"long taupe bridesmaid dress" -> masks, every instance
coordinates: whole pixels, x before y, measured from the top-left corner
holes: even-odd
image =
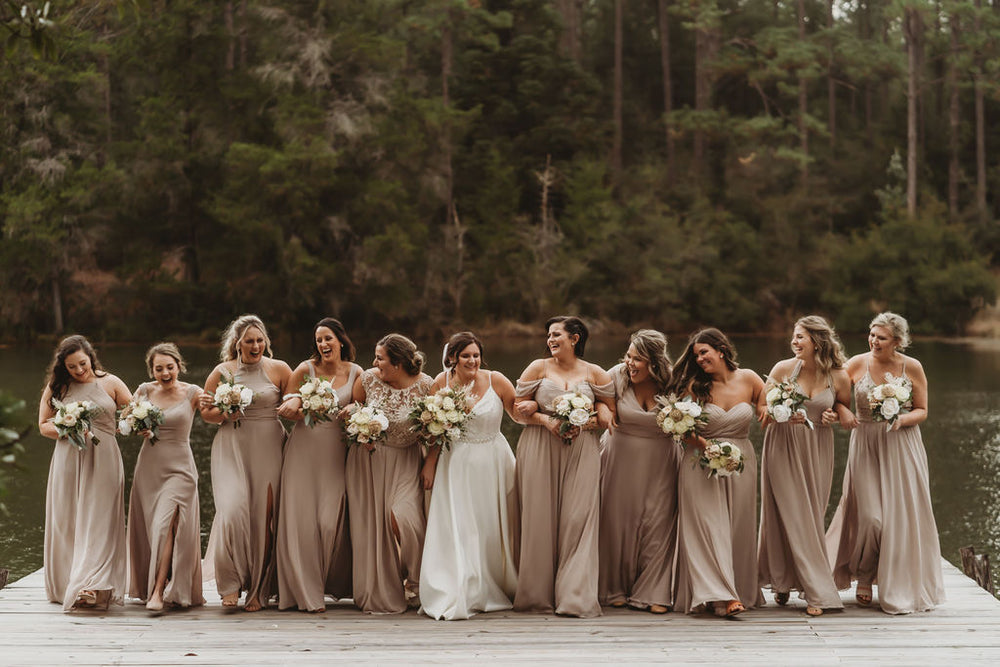
[[[727,411],[711,403],[705,405],[704,412],[710,420],[699,431],[704,438],[728,441],[739,447],[744,458],[745,470],[738,475],[722,478],[712,478],[692,460],[693,453],[683,455],[679,476],[679,509],[678,570],[675,609],[689,614],[709,602],[738,600],[748,609],[764,603],[758,583],[758,570],[756,556],[756,521],[757,459],[747,433],[755,411],[748,402],[740,402]]]
[[[86,383],[71,382],[61,402],[92,401],[101,409],[92,422],[92,431],[100,443],[79,451],[68,439],[57,439],[51,460],[46,493],[46,513],[43,560],[48,600],[62,604],[65,610],[70,610],[82,590],[110,591],[110,602],[122,605],[126,584],[126,534],[124,500],[124,476],[122,459],[115,437],[115,402],[96,381]]]
[[[400,613],[408,608],[408,597],[416,602],[425,529],[422,485],[419,478],[422,456],[417,434],[410,431],[409,413],[414,399],[428,392],[433,380],[424,373],[410,388],[393,389],[370,369],[361,373],[368,404],[377,404],[390,421],[386,439],[378,443],[372,453],[360,445],[351,447],[347,459],[347,488],[353,555],[353,594],[356,605],[367,613]],[[398,541],[392,528],[393,517],[398,527]]]
[[[677,488],[680,447],[658,427],[656,420],[657,406],[648,412],[638,401],[620,365],[608,371],[616,385],[618,426],[613,434],[605,435],[602,461],[599,598],[602,605],[623,604],[645,609],[652,605],[672,607],[677,533]]]
[[[827,534],[827,543],[836,586],[849,589],[852,580],[878,586],[878,602],[884,612],[898,614],[929,610],[945,601],[939,539],[930,496],[927,460],[919,426],[910,426],[887,432],[886,422],[873,422],[867,398],[868,391],[876,384],[868,371],[855,385],[855,402],[859,425],[852,431],[842,497]],[[901,376],[906,377],[904,364]]]
[[[600,466],[599,437],[595,431],[583,431],[569,445],[541,425],[526,426],[518,441],[515,479],[519,518],[519,535],[515,540],[519,576],[514,605],[516,611],[549,612],[576,617],[595,617],[601,614],[598,596],[598,536],[600,513]],[[548,378],[527,382],[519,381],[516,390],[518,398],[534,396],[540,411],[549,414],[554,399],[570,390]],[[612,384],[594,387],[583,381],[577,389],[593,398],[615,394]]]
[[[190,384],[183,399],[163,408],[164,421],[159,428],[156,443],[144,439],[136,464],[129,504],[128,535],[130,570],[129,596],[146,601],[154,589],[160,554],[176,516],[177,522],[168,581],[163,593],[163,603],[185,607],[203,605],[198,478],[198,474],[189,441],[190,432],[195,412],[191,402],[199,388]],[[137,389],[135,397],[146,397],[150,385],[144,384]]]
[[[822,413],[834,405],[835,395],[831,379],[828,385],[802,405],[815,428],[811,429],[805,424],[769,423],[765,433],[761,466],[761,518],[758,554],[760,585],[782,593],[800,590],[809,606],[824,609],[839,609],[843,607],[829,564],[825,538],[825,516],[832,484],[834,460],[834,442],[832,426],[822,424]],[[803,363],[799,360],[788,379],[796,381]]]
[[[235,380],[254,391],[253,401],[239,420],[239,426],[233,421],[224,422],[219,428],[213,441],[211,457],[212,488],[216,507],[206,558],[213,561],[217,588],[220,596],[246,591],[248,600],[255,598],[264,606],[276,588],[274,542],[283,447],[285,432],[276,414],[281,392],[269,379],[261,362],[249,365],[238,360]]]
[[[295,608],[306,611],[319,611],[325,609],[324,593],[336,599],[350,598],[352,587],[351,543],[349,530],[345,474],[347,451],[341,422],[335,420],[317,423],[311,428],[300,421],[294,427],[286,443],[281,479],[281,497],[278,526],[277,553],[279,609]],[[351,402],[351,391],[360,367],[352,363],[347,383],[336,390],[340,405],[344,406]],[[309,362],[309,378],[316,379],[313,363]]]

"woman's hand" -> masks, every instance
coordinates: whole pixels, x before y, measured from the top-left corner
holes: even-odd
[[[535,400],[526,399],[524,400],[516,401],[514,404],[514,411],[524,420],[526,420],[534,414],[538,412],[538,404]]]
[[[202,410],[207,410],[212,408],[214,403],[213,398],[208,392],[203,392],[199,395],[198,400],[199,408]]]
[[[301,407],[302,405],[302,401],[301,397],[295,396],[290,397],[280,405],[277,411],[279,416],[290,420],[296,420],[302,417]]]
[[[832,409],[828,409],[824,410],[821,416],[821,424],[825,426],[830,425],[838,421],[838,417],[837,412]]]
[[[437,456],[436,454],[429,454],[422,467],[420,475],[421,482],[424,490],[432,490],[436,474]]]

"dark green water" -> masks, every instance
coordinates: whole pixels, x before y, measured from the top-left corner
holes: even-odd
[[[944,557],[959,563],[957,549],[968,544],[997,558],[1000,553],[1000,341],[968,342],[918,341],[909,352],[923,362],[930,384],[930,417],[921,429],[929,460],[931,488]],[[5,502],[10,513],[0,516],[0,567],[10,568],[13,579],[41,568],[46,477],[53,443],[34,433],[24,442],[27,452],[18,459],[24,469],[11,478]],[[27,400],[33,421],[51,349],[38,347],[0,347],[0,388]],[[486,357],[491,367],[515,379],[528,362],[544,353],[542,336],[537,341],[496,339],[486,341]],[[201,475],[202,533],[205,542],[213,514],[209,467],[211,441],[215,428],[196,420],[191,440]],[[742,365],[765,374],[777,360],[789,356],[785,339],[751,337],[735,339]],[[104,366],[133,388],[146,379],[141,346],[103,346],[98,350]],[[215,363],[215,348],[190,348],[183,350],[188,360],[188,381],[202,383]],[[624,351],[624,341],[597,338],[589,343],[586,358],[610,367]],[[834,488],[828,515],[832,513],[840,494],[840,484],[847,452],[847,434],[836,429],[838,446]],[[123,437],[120,442],[129,489],[140,440]],[[308,355],[308,338],[298,346],[274,350],[279,355],[293,365]],[[440,343],[422,341],[430,359],[428,370],[432,375],[440,369]],[[358,361],[364,367],[370,365],[373,338],[361,341]],[[849,353],[865,351],[865,341],[860,338],[846,340]],[[516,442],[517,426],[507,421],[504,430],[511,442]],[[751,435],[759,453],[761,434],[756,427]],[[681,339],[670,346],[675,354],[681,350]]]

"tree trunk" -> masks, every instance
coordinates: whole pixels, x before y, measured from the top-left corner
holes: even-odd
[[[54,328],[53,334],[61,334],[64,330],[64,326],[63,311],[61,297],[61,290],[59,282],[58,272],[53,272],[51,283],[52,289]]]
[[[703,16],[695,15],[695,111],[704,113],[710,109],[712,96],[712,84],[709,66],[714,54],[715,37],[712,26],[706,23]],[[704,132],[699,125],[693,132],[693,145],[692,168],[693,173],[699,177],[704,174],[705,142]]]
[[[556,0],[556,8],[562,19],[563,25],[563,31],[560,37],[560,50],[578,64],[581,59],[580,36],[580,11],[579,0]]]
[[[828,96],[828,127],[830,138],[830,144],[831,150],[835,147],[837,127],[836,122],[836,86],[834,72],[835,63],[833,30],[835,26],[833,8],[834,4],[834,0],[828,0],[827,7],[827,27],[830,32],[828,39],[828,78],[827,82]]]
[[[241,0],[239,11],[240,26],[239,31],[240,58],[239,60],[240,68],[245,70],[247,65],[248,39],[247,10],[247,0]]]
[[[960,19],[956,12],[952,12],[949,17],[950,31],[950,46],[947,67],[947,77],[946,84],[949,95],[949,149],[948,194],[949,218],[954,221],[959,215],[959,189],[960,167],[959,155],[960,147],[960,101],[958,81],[957,60],[959,56],[960,32]]]
[[[233,4],[232,0],[228,0],[224,7],[224,21],[226,33],[229,37],[229,41],[226,58],[226,70],[231,71],[235,68],[236,39],[234,27],[233,8]]]
[[[980,222],[985,223],[987,219],[986,188],[985,124],[984,99],[982,70],[983,60],[981,52],[977,51],[976,56],[976,66],[974,70],[975,140],[976,162],[976,189],[975,202],[977,214]],[[982,27],[979,13],[981,9],[981,0],[976,0],[975,31],[977,35],[981,34]]]
[[[616,188],[621,182],[623,130],[622,108],[623,104],[623,13],[625,0],[614,0],[614,63],[613,86],[613,116],[614,132],[612,152],[612,168],[613,178]]]
[[[669,117],[672,111],[672,80],[670,68],[670,53],[669,20],[668,12],[670,0],[658,0],[658,22],[661,63],[661,78],[663,91],[664,123],[667,156],[666,173],[666,178],[668,182],[673,180],[675,153],[674,141]]]
[[[907,49],[907,162],[907,213],[910,218],[916,217],[917,205],[917,166],[918,134],[918,90],[919,45],[922,28],[922,23],[918,9],[908,5],[904,11],[904,32]]]
[[[804,69],[804,63],[799,67],[798,86],[798,128],[800,136],[800,149],[802,153],[801,177],[804,187],[808,180],[808,160],[809,152],[807,118],[808,111],[807,80],[801,73]],[[798,35],[800,43],[804,45],[806,38],[805,26],[806,18],[804,0],[797,0],[798,18]]]

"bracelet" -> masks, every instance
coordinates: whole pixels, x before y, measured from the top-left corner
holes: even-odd
[[[290,394],[285,394],[282,399],[283,401],[287,401],[291,398],[297,397],[301,399],[301,394],[299,393],[288,393]]]

